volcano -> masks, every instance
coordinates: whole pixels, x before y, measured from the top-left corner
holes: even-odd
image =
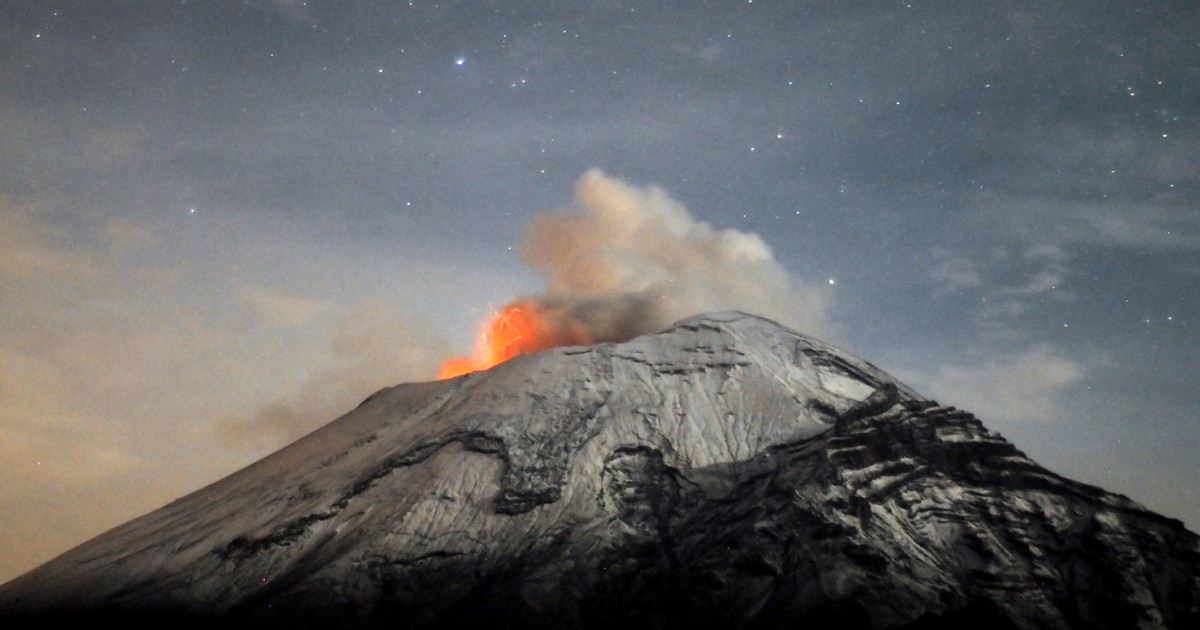
[[[737,311],[697,316],[626,342],[559,348],[521,355],[490,369],[443,381],[401,385],[377,392],[352,411],[257,463],[75,548],[0,588],[0,608],[7,623],[86,619],[247,627],[376,628],[793,628],[797,627],[1176,628],[1200,628],[1200,537],[1126,498],[1048,472],[968,413],[923,397],[864,360],[767,320]]]

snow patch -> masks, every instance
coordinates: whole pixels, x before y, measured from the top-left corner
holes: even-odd
[[[860,401],[870,395],[875,390],[873,386],[839,372],[826,369],[818,369],[817,375],[822,388],[829,392],[846,399]]]

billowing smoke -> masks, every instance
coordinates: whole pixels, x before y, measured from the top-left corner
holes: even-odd
[[[829,334],[829,292],[795,281],[774,258],[771,250],[757,235],[731,229],[717,230],[693,218],[685,207],[658,187],[635,187],[593,168],[582,176],[575,187],[576,208],[535,218],[527,228],[520,248],[524,260],[546,280],[546,293],[516,301],[524,308],[537,309],[541,347],[621,340],[662,328],[679,319],[707,311],[735,309],[761,315],[812,334]]]
[[[520,248],[523,258],[546,282],[543,294],[522,297],[505,306],[488,326],[475,355],[443,362],[440,379],[487,368],[515,355],[554,347],[624,340],[661,329],[679,319],[707,311],[737,309],[761,315],[817,335],[830,334],[828,291],[793,281],[758,236],[734,230],[716,230],[692,217],[682,205],[657,187],[636,187],[591,169],[578,180],[573,207],[536,218],[527,227]],[[429,330],[381,310],[368,309],[346,318],[333,337],[330,366],[316,374],[293,394],[246,415],[223,420],[219,433],[226,443],[258,448],[272,447],[301,436],[377,389],[397,382],[428,379],[430,368],[449,354],[443,341]],[[380,344],[379,339],[404,339],[404,344]],[[278,307],[277,298],[266,303]]]

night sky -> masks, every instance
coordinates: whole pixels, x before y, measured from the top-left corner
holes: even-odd
[[[432,379],[442,358],[466,353],[491,310],[544,285],[520,256],[522,234],[534,217],[575,208],[576,183],[593,169],[636,190],[660,189],[700,224],[759,236],[796,286],[818,335],[882,367],[927,396],[967,409],[1054,472],[1120,493],[1200,530],[1200,8],[1193,1],[801,2],[73,2],[5,0],[0,6],[0,582],[100,533],[231,473],[348,410],[383,385]]]

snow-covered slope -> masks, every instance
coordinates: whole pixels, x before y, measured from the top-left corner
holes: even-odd
[[[625,343],[557,349],[516,358],[491,370],[448,381],[403,385],[379,392],[336,421],[240,472],[84,544],[0,588],[0,610],[15,615],[120,613],[136,619],[151,613],[232,623],[373,627],[609,627],[780,627],[834,620],[844,627],[950,624],[981,617],[1014,627],[1200,627],[1200,543],[1194,533],[1119,496],[1064,479],[1041,468],[967,413],[925,399],[864,361],[759,317],[731,312],[699,316]]]

